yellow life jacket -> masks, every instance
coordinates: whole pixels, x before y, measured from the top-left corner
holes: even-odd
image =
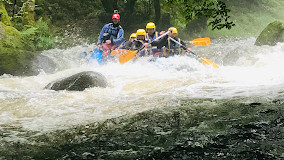
[[[144,53],[143,57],[146,57],[150,55],[151,53],[151,45],[148,47],[143,49],[145,54]],[[146,40],[136,40],[139,41],[143,44],[142,45],[145,43],[148,43],[148,41]]]
[[[171,43],[171,41],[169,37],[168,40],[168,47],[164,47],[163,49],[163,53],[165,57],[170,56],[172,56],[176,54],[176,55],[180,54],[183,55],[184,53],[184,52],[181,47],[181,46],[177,44],[174,42]],[[181,43],[181,39],[179,38],[178,37],[178,42]],[[177,45],[178,47],[174,47],[173,44],[175,44],[175,46]]]

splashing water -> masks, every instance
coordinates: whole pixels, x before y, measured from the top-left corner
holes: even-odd
[[[259,47],[253,45],[255,38],[247,38],[249,39],[219,40],[213,41],[210,47],[193,47],[193,50],[199,55],[211,60],[220,66],[218,70],[210,66],[206,66],[197,60],[189,56],[176,56],[168,58],[160,58],[152,62],[148,62],[149,58],[141,58],[135,61],[131,61],[125,65],[121,65],[117,62],[107,64],[103,66],[96,64],[88,64],[84,59],[80,58],[80,53],[84,51],[90,52],[94,47],[94,45],[84,46],[78,46],[64,50],[56,49],[45,51],[41,54],[48,56],[57,64],[57,72],[53,74],[47,74],[43,72],[36,76],[28,77],[21,77],[6,75],[0,76],[0,130],[4,130],[8,128],[21,128],[25,130],[35,131],[44,133],[49,131],[68,128],[74,125],[85,124],[127,114],[133,114],[156,108],[161,108],[167,105],[177,105],[176,99],[181,98],[212,98],[217,99],[239,97],[261,96],[267,98],[274,98],[284,91],[284,85],[283,81],[284,77],[284,44],[280,43],[275,46],[263,46]],[[91,88],[81,92],[59,91],[59,92],[43,89],[48,83],[57,79],[69,76],[79,72],[88,70],[101,73],[108,79],[109,87],[105,88]],[[6,140],[15,141],[20,133],[18,132],[10,132]]]

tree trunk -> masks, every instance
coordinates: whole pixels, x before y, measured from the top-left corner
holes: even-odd
[[[23,5],[23,9],[22,7],[23,13],[23,24],[26,25],[34,26],[35,24],[34,14],[36,13],[34,13],[35,7],[35,0],[27,0]]]
[[[14,0],[13,6],[13,10],[12,17],[14,17],[16,10],[15,12],[17,5],[17,0]]]
[[[126,4],[126,6],[124,10],[125,10],[126,15],[130,16],[133,12],[134,11],[134,7],[137,0],[128,0]]]
[[[104,9],[106,12],[107,13],[114,13],[112,12],[116,9],[118,9],[117,2],[116,0],[101,0],[102,6],[103,4]]]
[[[154,0],[155,15],[155,23],[158,23],[160,19],[161,15],[161,11],[160,0]]]

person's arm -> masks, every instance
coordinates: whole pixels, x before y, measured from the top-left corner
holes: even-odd
[[[163,31],[159,32],[159,35],[161,35],[165,33],[167,31]]]
[[[125,45],[126,41],[123,41],[118,48],[119,49],[125,49],[123,48]]]
[[[111,39],[112,44],[118,45],[122,43],[124,40],[124,30],[121,28],[118,33],[118,34],[117,38],[115,38]]]
[[[158,49],[159,47],[159,49],[166,45],[167,43],[168,35],[167,35],[163,37],[162,38],[157,40],[157,39],[151,42],[152,47],[153,46],[157,46]]]
[[[180,40],[182,45],[181,47],[185,50],[187,49],[187,47],[184,41],[182,40]]]
[[[123,45],[122,49],[126,49],[130,50],[132,45],[132,42],[130,41],[126,41]]]
[[[139,41],[135,41],[137,40],[133,41],[131,48],[133,50],[137,50],[143,47],[143,44]]]
[[[96,43],[101,44],[102,43],[104,31],[108,28],[108,24],[104,25],[104,27],[102,29],[98,38],[98,42]]]

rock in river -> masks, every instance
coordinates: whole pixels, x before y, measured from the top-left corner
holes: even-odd
[[[264,29],[256,40],[255,45],[259,46],[264,45],[271,45],[271,46],[275,45],[279,42],[284,42],[284,20],[278,20],[271,23]]]
[[[84,71],[86,72],[81,72],[66,78],[63,78],[50,83],[45,87],[45,89],[49,89],[57,91],[59,90],[78,91],[82,91],[86,89],[87,88],[98,87],[102,87],[104,88],[108,86],[106,78],[101,74],[96,72],[90,71]]]

